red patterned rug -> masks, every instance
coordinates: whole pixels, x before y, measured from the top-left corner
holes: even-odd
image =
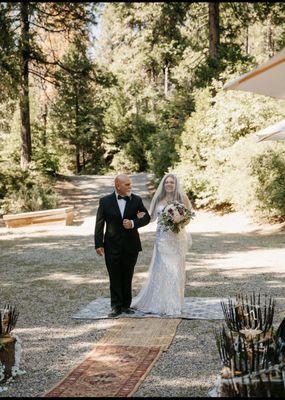
[[[132,395],[136,390],[162,352],[161,347],[140,347],[112,345],[96,345],[83,362],[73,369],[66,377],[47,393],[42,397],[127,397]]]

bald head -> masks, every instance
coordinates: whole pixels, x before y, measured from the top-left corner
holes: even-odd
[[[128,175],[124,174],[120,174],[116,176],[114,182],[117,193],[123,196],[130,195],[131,193],[132,188],[132,184],[131,180]]]

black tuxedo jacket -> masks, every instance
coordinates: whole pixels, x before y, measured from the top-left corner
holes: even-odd
[[[105,251],[111,254],[117,254],[122,252],[131,253],[135,253],[142,250],[139,234],[137,229],[148,224],[150,220],[150,217],[148,212],[144,206],[141,198],[135,194],[131,194],[130,200],[126,204],[123,217],[122,218],[116,197],[116,193],[114,191],[112,194],[102,197],[99,202],[99,206],[97,212],[96,222],[94,235],[95,243],[95,248],[104,247]],[[123,219],[129,219],[134,221],[134,228],[130,229],[125,229],[122,224]],[[142,219],[137,218],[137,211],[142,211],[146,213]],[[104,235],[104,228],[106,224],[106,230]]]

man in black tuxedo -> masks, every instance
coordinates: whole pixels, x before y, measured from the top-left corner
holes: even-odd
[[[150,221],[150,217],[148,212],[144,206],[141,198],[135,194],[131,193],[132,185],[130,178],[125,174],[120,174],[115,179],[115,192],[100,199],[96,217],[95,236],[94,234],[96,252],[101,256],[105,255],[105,259],[110,281],[111,304],[112,312],[107,316],[115,317],[123,312],[130,313],[135,312],[130,307],[132,299],[132,281],[134,269],[138,257],[138,253],[142,250],[138,230],[138,228],[147,225]],[[141,218],[138,218],[137,214],[141,212],[146,214]],[[106,223],[106,230],[104,235],[104,227]]]

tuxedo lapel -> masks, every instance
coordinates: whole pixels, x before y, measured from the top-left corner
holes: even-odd
[[[126,205],[124,210],[123,219],[125,219],[128,211],[130,208],[132,204],[133,198],[132,194],[130,197],[130,200],[126,202]]]
[[[112,203],[113,207],[116,212],[120,217],[121,218],[122,218],[118,203],[117,201],[116,194],[117,193],[113,192],[112,196],[111,200],[112,198]]]

